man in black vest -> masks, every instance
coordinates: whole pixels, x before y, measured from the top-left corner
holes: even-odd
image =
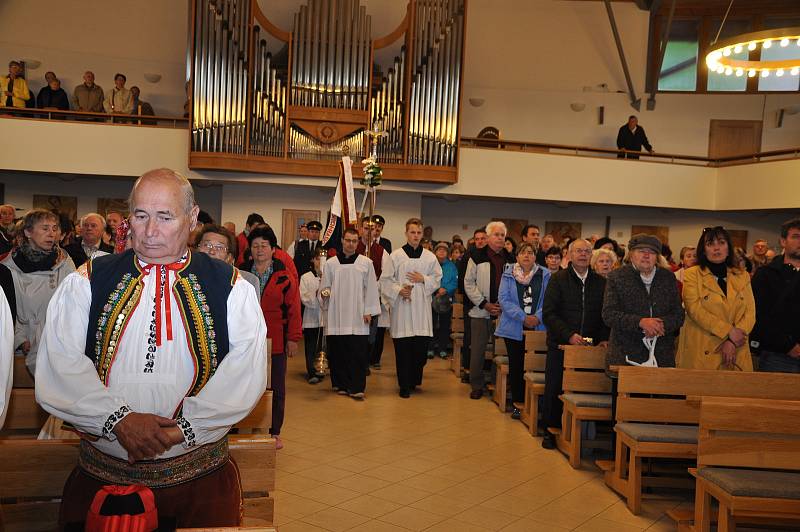
[[[308,232],[308,239],[299,241],[295,247],[294,254],[294,261],[299,277],[308,272],[313,270],[313,259],[316,253],[317,248],[321,245],[319,238],[322,227],[321,223],[317,221],[311,221],[306,224]]]
[[[169,169],[146,172],[134,185],[130,200],[132,250],[91,259],[63,281],[51,300],[38,354],[35,395],[42,408],[71,425],[82,435],[78,465],[66,482],[58,528],[81,530],[95,495],[104,485],[143,484],[153,491],[161,529],[240,526],[241,486],[237,468],[228,456],[227,433],[232,426],[245,417],[264,394],[267,372],[266,327],[255,289],[230,265],[187,249],[188,236],[197,223],[198,210],[189,180]]]

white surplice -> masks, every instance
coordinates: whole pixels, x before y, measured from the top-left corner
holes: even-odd
[[[319,288],[321,280],[314,272],[307,272],[301,276],[299,286],[300,299],[304,306],[302,325],[303,329],[314,328],[318,328],[322,326],[322,313],[318,296]]]
[[[174,446],[158,458],[168,458],[187,453],[193,445],[203,445],[217,441],[227,433],[231,426],[246,416],[262,396],[266,387],[267,364],[266,347],[266,326],[255,290],[239,275],[227,299],[229,350],[211,378],[196,396],[186,397],[194,377],[194,363],[178,305],[174,297],[170,297],[173,333],[172,340],[167,339],[166,324],[154,324],[162,328],[162,345],[156,348],[152,372],[146,367],[149,342],[153,342],[150,323],[154,321],[156,288],[158,281],[155,269],[143,278],[143,292],[117,347],[114,360],[109,372],[108,387],[104,386],[92,361],[84,354],[85,350],[91,295],[90,283],[83,268],[67,277],[52,298],[38,355],[35,382],[36,399],[46,411],[68,422],[81,431],[100,437],[93,445],[104,453],[127,460],[127,453],[110,429],[129,412],[150,413],[171,419],[183,400],[182,414],[178,419],[185,436],[194,433],[194,441]],[[176,279],[175,272],[168,271],[167,286],[171,289]]]
[[[338,257],[334,257],[327,260],[324,267],[320,290],[330,289],[331,294],[323,308],[327,306],[325,323],[327,335],[369,335],[369,323],[364,324],[363,315],[377,316],[381,313],[378,287],[372,261],[362,255],[358,255],[352,264],[341,264]]]
[[[394,250],[390,257],[390,262],[383,268],[381,278],[381,291],[384,302],[390,306],[391,318],[390,330],[392,338],[403,338],[417,336],[432,336],[432,295],[440,286],[442,275],[441,267],[434,254],[424,248],[419,258],[410,258],[404,247]],[[414,283],[408,280],[407,273],[418,272],[424,276],[424,283]],[[401,296],[400,291],[407,285],[412,285],[411,297],[408,301]]]
[[[2,428],[5,420],[11,390],[13,382],[13,377],[14,325],[8,301],[3,290],[0,290],[0,428]]]

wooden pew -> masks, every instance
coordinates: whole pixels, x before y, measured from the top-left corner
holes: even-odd
[[[35,438],[48,418],[48,414],[35,402],[34,388],[12,388],[6,420],[2,430],[0,430],[0,437],[4,438],[11,436]]]
[[[570,465],[575,469],[581,466],[581,421],[611,421],[611,382],[605,371],[606,347],[564,345],[559,347],[564,351],[563,393],[560,397],[563,404],[562,429],[549,428],[548,430],[555,434],[558,448],[568,457]]]
[[[544,393],[544,376],[547,347],[545,331],[525,331],[525,401],[521,408],[517,405],[513,405],[520,409],[522,414],[520,419],[528,428],[531,435],[536,435],[538,430],[539,399]]]
[[[698,532],[710,532],[712,497],[719,503],[717,530],[721,532],[736,531],[737,521],[745,523],[784,525],[796,530],[800,527],[800,426],[800,401],[790,401],[724,397],[703,397],[700,412],[697,469],[692,471],[696,479],[695,516],[694,530]]]
[[[615,432],[617,436],[614,462],[598,461],[598,465],[605,471],[605,481],[608,486],[627,499],[628,508],[634,514],[640,514],[643,482],[669,484],[675,480],[663,477],[658,480],[642,478],[641,458],[695,459],[697,452],[697,426],[700,414],[699,396],[730,396],[785,400],[800,400],[800,375],[776,373],[763,373],[621,366],[619,370],[617,405]]]
[[[492,361],[495,367],[495,373],[494,388],[492,392],[492,399],[497,405],[500,411],[504,413],[507,411],[508,375],[509,375],[508,354],[504,338],[494,337],[494,355]]]
[[[461,351],[464,339],[464,331],[463,304],[459,303],[453,303],[452,308],[451,333],[450,337],[452,341],[453,351],[453,355],[450,361],[450,369],[454,372],[457,377],[460,377],[461,367]]]
[[[34,388],[34,381],[25,363],[25,357],[16,355],[15,354],[13,362],[13,388]]]
[[[69,440],[0,439],[0,499],[4,503],[0,506],[7,532],[19,531],[24,532],[51,531],[56,529],[61,498],[65,481],[77,463],[78,451],[78,440]]]
[[[79,440],[68,440],[0,439],[0,497],[4,522],[8,532],[17,530],[27,532],[55,530],[60,502],[65,481],[77,463]],[[275,439],[263,436],[234,435],[229,437],[230,454],[236,462],[240,473],[243,493],[244,526],[267,526],[272,524],[274,515],[274,500],[270,494],[275,490]]]

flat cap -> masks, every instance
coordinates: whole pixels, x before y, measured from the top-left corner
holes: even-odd
[[[632,236],[629,242],[628,247],[630,250],[647,248],[660,255],[662,248],[662,243],[657,236],[641,233]]]

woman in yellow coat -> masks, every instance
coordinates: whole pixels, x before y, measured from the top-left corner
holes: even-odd
[[[691,369],[729,369],[752,371],[753,367],[748,337],[755,323],[755,304],[748,272],[734,266],[730,235],[723,227],[705,228],[697,245],[698,265],[689,268],[684,275],[683,298],[686,316],[680,335],[676,361],[677,367]]]

